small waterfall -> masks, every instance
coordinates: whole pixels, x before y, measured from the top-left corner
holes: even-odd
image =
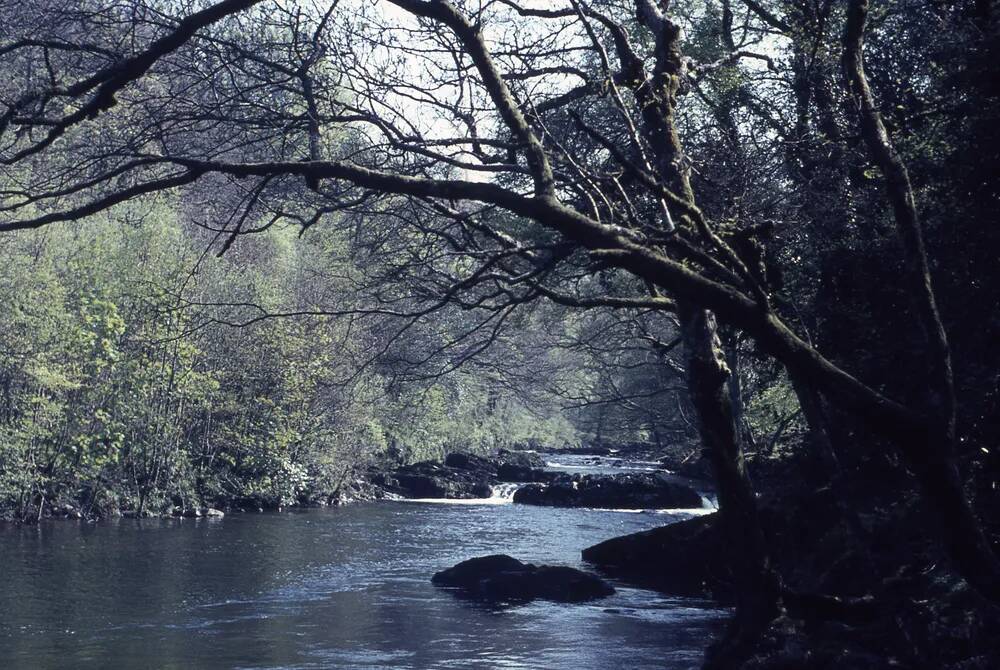
[[[501,483],[493,486],[491,500],[495,500],[508,502],[512,502],[515,492],[525,484],[519,483]]]

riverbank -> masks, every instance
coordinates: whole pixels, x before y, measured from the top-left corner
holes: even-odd
[[[782,614],[747,647],[740,668],[756,670],[884,670],[906,668],[917,670],[989,670],[1000,664],[1000,612],[961,578],[935,541],[933,511],[916,499],[897,499],[860,487],[835,490],[782,476],[790,464],[779,461],[756,470],[769,493],[759,500],[761,522],[775,570],[781,581]],[[732,568],[717,512],[598,543],[584,550],[583,557],[588,566],[604,576],[669,595],[710,598],[721,604],[734,604]]]
[[[285,502],[259,497],[177,497],[158,508],[108,507],[86,506],[66,495],[33,503],[22,517],[7,516],[7,520],[29,524],[52,518],[93,521],[111,518],[185,518],[220,517],[227,514],[324,507],[379,500],[493,500],[513,498],[517,503],[550,506],[596,507],[610,509],[649,509],[698,508],[708,505],[712,487],[708,481],[674,474],[647,445],[626,445],[620,448],[599,448],[547,451],[502,449],[487,455],[453,452],[438,460],[403,463],[383,460],[349,472],[333,490],[304,489],[295,499]]]

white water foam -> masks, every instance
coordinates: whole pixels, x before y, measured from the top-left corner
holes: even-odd
[[[711,508],[605,508],[583,507],[560,509],[575,509],[585,511],[612,512],[631,514],[656,514],[675,515],[682,514],[690,516],[700,516],[712,513],[718,510]]]
[[[503,505],[512,503],[514,494],[524,484],[516,483],[503,483],[493,487],[492,494],[489,498],[452,499],[436,498],[405,498],[400,500],[404,502],[427,503],[458,505]]]

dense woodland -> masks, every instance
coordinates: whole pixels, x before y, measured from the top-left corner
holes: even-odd
[[[765,638],[777,649],[797,630],[867,617],[873,601],[889,608],[862,637],[901,667],[992,667],[988,626],[1000,597],[1000,452],[1000,222],[1000,8],[990,0],[567,0],[560,2],[406,0],[2,1],[0,9],[0,268],[4,309],[0,315],[0,508],[20,520],[40,517],[46,506],[77,505],[89,515],[159,512],[179,504],[289,505],[329,495],[371,464],[514,446],[645,445],[677,461],[700,449],[714,477],[735,596],[734,624],[708,657],[714,668],[738,667]],[[809,511],[810,547],[773,532],[775,502]],[[888,667],[822,656],[836,667]]]
[[[324,317],[322,310],[358,301],[350,277],[357,272],[329,239],[277,231],[242,241],[221,258],[205,253],[212,236],[178,222],[175,203],[93,221],[81,230],[55,229],[6,238],[3,253],[4,294],[3,509],[15,519],[29,521],[69,504],[87,516],[159,513],[180,507],[244,505],[255,509],[324,501],[371,463],[441,457],[446,451],[486,451],[511,446],[576,446],[584,440],[647,440],[666,423],[649,404],[609,412],[605,400],[619,398],[616,382],[661,390],[642,375],[641,365],[657,366],[638,357],[636,373],[625,374],[578,351],[580,339],[599,326],[581,321],[513,343],[505,335],[466,365],[449,355],[432,365],[424,360],[462,333],[463,317],[437,319],[418,332],[395,335],[385,320]],[[544,328],[543,320],[567,316],[535,311],[520,315],[513,328]],[[289,313],[288,317],[260,318],[265,313]]]

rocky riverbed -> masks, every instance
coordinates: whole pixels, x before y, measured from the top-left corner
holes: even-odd
[[[44,518],[95,519],[106,517],[142,518],[149,517],[215,517],[234,512],[258,512],[293,507],[308,508],[387,499],[509,502],[539,506],[637,510],[702,508],[711,499],[711,484],[697,477],[698,469],[682,459],[664,457],[644,446],[627,446],[622,448],[595,447],[572,450],[537,451],[501,449],[487,456],[455,451],[442,459],[408,463],[381,462],[356,472],[331,491],[315,490],[301,492],[298,500],[282,502],[260,498],[175,498],[167,507],[104,509],[82,508],[72,503],[46,504],[40,512],[28,514],[24,521],[36,522]]]
[[[544,454],[532,451],[501,450],[489,457],[458,452],[449,454],[441,461],[426,461],[384,469],[372,469],[346,487],[337,500],[396,498],[426,500],[466,500],[489,499],[503,495],[512,496],[513,503],[554,507],[580,507],[610,509],[700,509],[706,506],[708,500],[701,494],[708,485],[675,476],[654,461],[631,461],[614,455]]]

